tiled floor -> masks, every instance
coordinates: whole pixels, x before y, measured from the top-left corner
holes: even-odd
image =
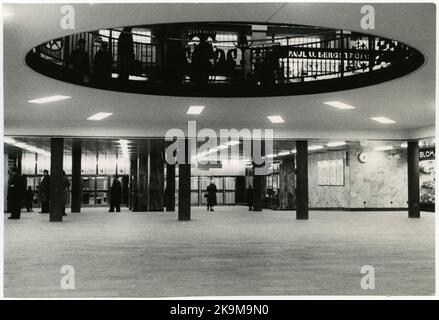
[[[219,207],[214,214],[205,212],[203,208],[192,208],[192,221],[178,222],[176,213],[132,213],[127,211],[109,214],[103,209],[84,209],[82,213],[69,214],[62,223],[49,223],[47,215],[23,213],[20,221],[5,219],[5,297],[134,297],[268,295],[430,295],[434,293],[434,213],[422,213],[422,219],[407,219],[407,212],[357,212],[311,211],[309,221],[297,221],[293,211],[277,211],[249,212],[245,207]],[[365,264],[375,268],[375,290],[362,290],[360,284],[362,276],[359,270]],[[75,290],[62,290],[60,284],[63,275],[59,272],[63,265],[72,265],[75,271]]]

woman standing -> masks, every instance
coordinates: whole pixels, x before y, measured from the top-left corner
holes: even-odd
[[[210,183],[207,187],[207,210],[213,212],[214,212],[213,206],[214,207],[217,203],[217,197],[216,199],[217,188],[215,184],[213,178],[212,180],[211,178]]]

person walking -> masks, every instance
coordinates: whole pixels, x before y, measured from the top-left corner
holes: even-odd
[[[68,201],[68,195],[69,191],[70,183],[67,176],[66,175],[65,171],[63,169],[63,189],[62,196],[63,210],[62,212],[63,216],[64,216],[68,215],[65,213],[66,205]]]
[[[41,213],[49,213],[50,202],[50,178],[48,170],[45,169],[43,172],[43,178],[40,185],[41,199]]]
[[[21,202],[23,198],[24,188],[23,180],[17,168],[13,167],[11,170],[11,176],[8,182],[8,200],[10,201],[11,209],[11,216],[7,219],[20,219],[21,211]]]
[[[31,187],[32,186],[28,186],[28,189],[26,190],[25,199],[26,206],[27,212],[33,212],[33,207],[32,209],[34,198],[34,192]]]
[[[207,210],[213,212],[214,212],[213,206],[214,207],[217,203],[217,198],[216,194],[217,192],[217,188],[215,184],[213,178],[212,180],[211,178],[210,183],[207,187]]]
[[[254,191],[251,184],[249,186],[246,193],[247,202],[249,209],[249,211],[253,211],[253,203]]]
[[[110,208],[109,212],[113,212],[116,208],[116,212],[120,212],[120,206],[122,193],[122,189],[120,181],[119,181],[117,176],[115,176],[110,190]]]

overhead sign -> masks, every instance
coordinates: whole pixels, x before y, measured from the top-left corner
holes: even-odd
[[[320,48],[307,48],[289,47],[287,55],[288,58],[316,59],[338,59],[364,61],[369,61],[369,52],[363,50],[347,51],[343,51],[338,49]]]
[[[425,148],[419,149],[419,159],[420,161],[425,160],[431,160],[435,159],[435,147],[428,147],[430,148]]]

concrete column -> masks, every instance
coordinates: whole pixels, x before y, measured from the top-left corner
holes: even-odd
[[[280,186],[279,187],[280,209],[289,210],[294,209],[295,205],[295,189],[294,191],[295,183],[295,176],[294,157],[291,155],[285,156],[281,158],[279,174],[279,182]]]
[[[166,177],[166,211],[170,212],[174,212],[175,210],[175,186],[176,188],[175,181],[175,165],[171,165],[167,164],[166,169],[167,174]]]
[[[296,215],[296,219],[309,219],[308,206],[308,141],[297,141],[296,143],[297,155],[296,153],[297,168],[296,172],[297,184]]]
[[[151,153],[150,156],[150,168],[149,191],[149,211],[164,211],[164,161],[162,153]]]
[[[149,159],[148,155],[139,155],[137,165],[137,188],[138,206],[137,211],[148,211],[149,207],[149,183],[148,179],[149,175],[148,161]]]
[[[72,182],[71,189],[72,195],[71,208],[71,212],[81,212],[82,185],[81,184],[81,159],[82,151],[81,140],[77,139],[73,139],[72,150]]]
[[[263,203],[262,195],[265,184],[266,175],[262,175],[261,173],[257,175],[256,172],[256,166],[261,168],[266,165],[258,165],[254,164],[253,167],[253,211],[262,211]],[[265,156],[265,142],[256,140],[252,144],[252,151],[253,155],[258,155]]]
[[[138,208],[137,186],[137,164],[138,160],[137,155],[135,158],[130,160],[130,209],[135,212],[135,211],[139,211]]]
[[[63,160],[64,138],[51,138],[51,151],[50,182],[50,215],[49,220],[52,222],[61,222],[63,217]]]
[[[420,218],[420,197],[419,174],[419,150],[418,141],[408,141],[407,156],[408,178],[408,218]]]
[[[185,154],[185,163],[178,163],[179,177],[179,186],[178,209],[178,220],[181,221],[191,220],[191,164],[189,163],[190,159],[190,144],[188,139],[185,139],[183,143],[185,146],[184,150]]]
[[[19,174],[21,175],[22,173],[22,149],[18,148],[16,154],[16,167],[17,169]]]
[[[254,188],[253,195],[254,196],[253,203],[253,211],[262,211],[262,194],[263,182],[262,180],[266,177],[261,175],[255,175],[254,173],[253,180],[253,190]]]

